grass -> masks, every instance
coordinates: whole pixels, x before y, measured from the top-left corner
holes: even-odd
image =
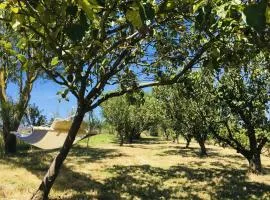
[[[75,145],[65,163],[51,193],[50,199],[80,200],[89,199],[102,199],[106,200],[115,199],[202,199],[270,199],[270,158],[262,156],[262,161],[264,165],[265,175],[252,175],[247,172],[247,164],[246,160],[232,150],[210,145],[207,146],[209,151],[209,157],[204,158],[198,157],[199,149],[197,143],[191,143],[190,149],[184,149],[184,143],[177,144],[160,140],[156,138],[146,137],[132,145],[126,145],[119,147],[115,139],[112,135],[102,134],[90,138],[89,147],[86,149],[86,141],[82,141],[79,145]],[[45,152],[37,149],[24,149],[19,152],[17,156],[9,157],[1,157],[0,162],[0,199],[15,200],[29,198],[33,192],[38,186],[49,165],[57,151],[49,151]]]

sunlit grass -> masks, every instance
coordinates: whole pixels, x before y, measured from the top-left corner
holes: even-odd
[[[270,159],[263,156],[262,160],[266,174],[258,176],[247,174],[247,161],[232,150],[210,145],[208,145],[209,157],[205,158],[199,157],[199,149],[197,144],[191,142],[191,149],[184,149],[184,144],[180,139],[180,144],[175,144],[171,142],[161,141],[156,138],[148,137],[135,144],[120,146],[115,143],[116,139],[113,135],[105,134],[101,134],[90,138],[88,149],[86,146],[86,141],[81,142],[80,145],[75,145],[70,153],[51,193],[51,199],[130,199],[247,199],[270,199]],[[0,199],[27,199],[38,186],[49,165],[57,151],[53,151],[45,152],[34,148],[21,150],[17,156],[9,157],[4,157],[0,159]]]
[[[87,144],[88,142],[88,145],[93,146],[104,144],[115,143],[117,142],[117,139],[115,135],[113,134],[109,134],[105,133],[103,134],[99,134],[95,136],[89,137],[89,139],[87,138],[80,142],[78,143],[83,146]]]

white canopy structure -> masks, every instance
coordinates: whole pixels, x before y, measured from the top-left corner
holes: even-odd
[[[51,149],[56,149],[62,147],[65,140],[67,136],[68,130],[69,130],[71,126],[72,120],[59,119],[55,119],[51,126],[52,127],[32,127],[32,130],[30,134],[24,134],[20,133],[20,131],[16,132],[12,132],[12,134],[16,135],[17,138],[23,141],[39,148],[48,150]],[[87,127],[88,127],[86,123],[82,123],[78,133],[79,136],[76,139],[74,143],[78,142],[78,141],[91,135],[93,135],[96,133],[88,134],[87,135],[88,130]]]

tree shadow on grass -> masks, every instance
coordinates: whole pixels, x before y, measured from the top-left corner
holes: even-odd
[[[96,195],[85,194],[85,192],[94,191],[98,191],[102,184],[97,181],[92,179],[88,174],[83,173],[74,171],[69,167],[63,165],[61,169],[60,173],[53,188],[56,191],[61,191],[63,192],[71,190],[77,195],[77,198],[71,196],[70,199],[82,199],[79,197],[83,197],[87,199],[94,199]],[[23,151],[19,152],[14,156],[5,156],[0,159],[0,164],[7,164],[12,167],[20,167],[25,169],[35,175],[41,180],[47,171],[50,164],[58,151],[56,150],[48,151],[44,151],[36,149],[33,149],[32,152],[27,151]],[[80,164],[82,162],[91,162],[114,157],[119,156],[114,149],[85,148],[80,147],[76,146],[71,150],[69,158],[76,157],[76,164]],[[59,197],[58,199],[69,199],[69,197]]]
[[[127,156],[122,153],[121,153],[116,149],[107,149],[88,147],[84,147],[76,146],[72,148],[69,154],[69,157],[74,157],[78,158],[79,157],[81,158],[79,162],[95,162],[104,159],[112,159],[118,157],[125,156]]]
[[[173,146],[169,148],[174,148],[164,151],[163,152],[158,154],[160,156],[165,156],[178,155],[184,157],[200,157],[201,155],[200,148],[198,147],[191,147],[187,148],[179,146]],[[212,148],[207,148],[206,147],[208,156],[212,157],[219,156],[220,156],[219,152]]]
[[[159,137],[142,137],[133,141],[133,144],[159,144],[163,142]]]
[[[74,200],[79,199],[99,199],[103,200],[118,199],[164,199],[206,199],[202,194],[207,194],[208,199],[235,199],[243,200],[254,199],[267,199],[265,195],[267,191],[270,191],[270,186],[265,184],[260,183],[248,182],[247,177],[246,170],[238,169],[234,169],[229,166],[219,162],[212,162],[208,168],[203,168],[203,161],[189,163],[175,166],[165,169],[148,165],[139,165],[127,166],[117,165],[107,170],[114,176],[111,178],[107,178],[102,183],[95,180],[88,174],[74,171],[68,167],[63,166],[54,186],[53,190],[63,192],[63,196],[51,198],[56,199]],[[56,151],[48,152],[34,150],[31,153],[23,152],[16,157],[6,157],[0,161],[17,167],[23,167],[31,172],[41,179],[45,173]],[[71,152],[70,156],[82,157],[89,156],[89,162],[109,158],[114,156],[115,150],[92,148],[86,149],[79,147],[75,147]],[[64,194],[70,191],[72,191],[72,194]],[[89,194],[89,191],[93,191],[93,194]],[[99,153],[104,155],[99,157]]]
[[[227,168],[223,169],[213,168],[205,169],[189,167],[182,165],[175,166],[168,169],[164,169],[145,165],[137,166],[116,166],[109,171],[114,174],[114,177],[106,180],[99,192],[99,199],[204,199],[201,194],[207,193],[209,199],[232,199],[247,200],[253,198],[258,199],[262,199],[266,192],[270,190],[270,186],[264,184],[248,182],[245,170],[239,170]],[[177,182],[178,179],[179,183],[173,183]]]

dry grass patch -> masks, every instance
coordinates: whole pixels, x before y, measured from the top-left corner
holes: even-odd
[[[88,149],[85,143],[74,147],[69,156],[58,178],[51,194],[51,199],[130,199],[242,199],[270,199],[270,159],[263,156],[262,160],[266,174],[258,176],[247,174],[247,164],[246,160],[232,150],[210,145],[208,145],[209,155],[206,159],[199,157],[199,149],[197,144],[192,143],[190,149],[185,149],[183,143],[175,144],[153,138],[146,138],[135,144],[120,147],[112,141],[115,139],[105,134],[96,136],[92,138]],[[0,199],[22,199],[29,198],[31,194],[37,187],[52,159],[56,153],[55,151],[45,152],[36,149],[32,150],[23,150],[15,157],[2,157],[0,160]]]

